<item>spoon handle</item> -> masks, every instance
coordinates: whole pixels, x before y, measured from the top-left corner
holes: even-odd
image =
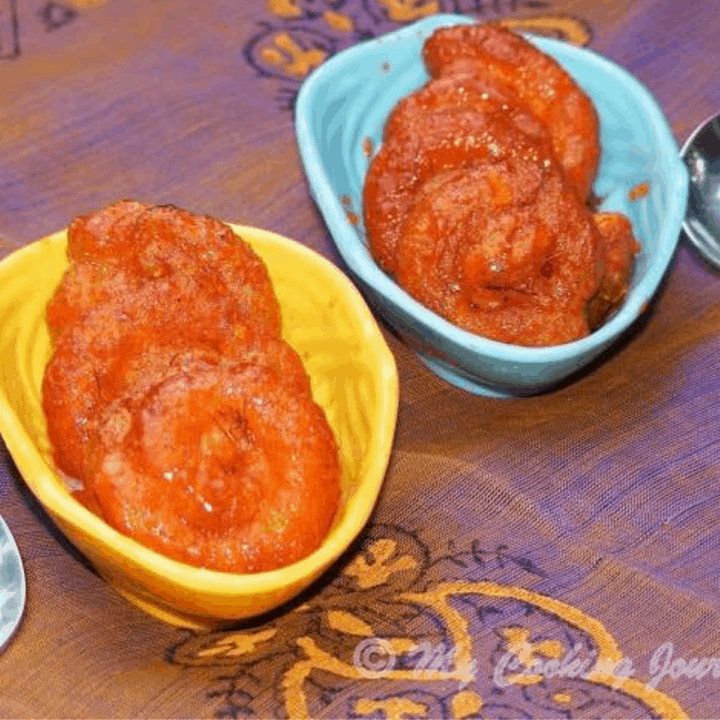
[[[22,560],[16,543],[5,521],[0,516],[0,652],[5,648],[18,626],[24,610],[26,595],[26,586],[25,575]]]

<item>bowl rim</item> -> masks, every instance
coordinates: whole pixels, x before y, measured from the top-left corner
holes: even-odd
[[[483,337],[462,329],[425,307],[381,270],[354,229],[350,227],[333,191],[310,122],[315,97],[325,80],[325,76],[360,58],[377,45],[427,36],[438,27],[477,23],[479,19],[467,15],[442,13],[429,17],[341,51],[316,68],[302,83],[297,97],[295,113],[296,141],[310,187],[339,252],[351,270],[389,305],[398,307],[408,316],[465,350],[514,363],[549,363],[564,361],[573,356],[597,353],[622,334],[643,312],[646,305],[653,297],[676,251],[687,205],[688,173],[680,158],[676,140],[661,107],[646,85],[620,65],[591,49],[530,33],[522,33],[544,52],[575,58],[595,66],[634,94],[651,119],[656,138],[656,147],[671,150],[668,154],[668,207],[658,236],[667,239],[654,255],[654,261],[641,282],[625,299],[615,315],[588,336],[562,345],[534,347],[509,344]]]
[[[300,583],[307,578],[316,578],[345,552],[365,526],[378,500],[392,449],[399,402],[399,385],[396,363],[380,329],[360,293],[333,263],[319,253],[289,238],[256,227],[225,223],[255,247],[254,241],[291,252],[303,262],[319,267],[332,285],[338,289],[362,324],[365,340],[373,338],[373,354],[377,362],[376,376],[381,385],[378,396],[378,408],[373,418],[376,428],[371,437],[369,454],[371,458],[360,485],[366,492],[356,492],[343,508],[341,521],[333,526],[320,547],[304,558],[284,567],[269,571],[245,574],[223,572],[192,566],[163,555],[118,532],[62,489],[62,479],[46,462],[13,408],[2,385],[0,389],[0,430],[12,457],[26,484],[47,511],[72,526],[81,534],[87,535],[151,574],[164,577],[175,586],[223,597],[267,593]],[[0,262],[0,277],[10,274],[30,257],[41,257],[48,243],[65,244],[66,228],[27,245],[12,253]]]

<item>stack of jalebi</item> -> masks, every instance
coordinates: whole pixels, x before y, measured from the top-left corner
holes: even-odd
[[[169,206],[150,206],[123,200],[101,211],[75,219],[68,230],[69,268],[47,309],[55,351],[46,369],[43,385],[43,403],[57,466],[67,476],[77,498],[122,533],[159,552],[192,565],[239,573],[272,570],[303,558],[319,546],[330,528],[339,500],[340,467],[337,444],[322,409],[312,399],[309,380],[298,354],[280,337],[281,313],[266,267],[250,246],[223,223]]]
[[[462,328],[495,340],[527,346],[556,345],[582,338],[603,322],[625,297],[635,254],[640,250],[626,217],[613,213],[592,213],[588,205],[599,156],[598,121],[591,101],[560,65],[523,38],[496,24],[450,26],[438,29],[425,43],[423,54],[431,79],[426,85],[399,102],[386,123],[382,145],[369,167],[364,190],[364,218],[371,251],[379,264],[420,302]]]

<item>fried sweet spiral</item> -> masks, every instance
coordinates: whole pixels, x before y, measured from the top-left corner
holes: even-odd
[[[578,339],[590,332],[585,306],[597,291],[603,269],[597,253],[601,239],[589,212],[580,205],[554,165],[539,170],[535,164],[515,158],[501,163],[479,162],[470,167],[439,173],[422,187],[409,214],[398,252],[398,279],[411,294],[439,314],[474,333],[522,345],[554,345]]]
[[[497,24],[483,24],[440,28],[424,43],[423,58],[432,77],[477,75],[526,106],[549,131],[557,160],[583,201],[588,197],[595,175],[599,156],[599,129],[597,116],[591,100],[556,61],[513,32]]]
[[[187,352],[175,357],[162,378],[142,393],[116,400],[105,407],[99,420],[98,442],[91,452],[92,485],[105,519],[114,527],[162,553],[188,563],[226,571],[256,572],[277,568],[306,556],[320,544],[330,526],[339,494],[339,465],[332,435],[323,414],[308,392],[298,392],[297,383],[268,364],[224,361],[207,353]]]
[[[197,216],[173,206],[150,206],[131,201],[120,201],[100,212],[76,218],[68,229],[68,257],[73,263],[48,307],[48,323],[55,334],[68,324],[78,321],[86,310],[100,303],[136,298],[137,314],[146,310],[159,321],[165,321],[158,313],[171,316],[179,305],[193,316],[185,318],[188,324],[206,323],[216,326],[226,332],[242,327],[257,334],[278,335],[280,327],[280,312],[266,268],[247,243],[240,241],[230,228],[208,216]]]
[[[489,159],[501,160],[509,156],[523,157],[541,164],[553,156],[545,130],[524,108],[508,105],[509,97],[470,77],[459,83],[453,78],[431,81],[415,93],[402,100],[389,116],[384,135],[384,144],[369,169],[364,188],[365,220],[373,254],[388,272],[396,271],[396,248],[410,206],[418,189],[424,181],[443,170],[466,166],[478,160]]]

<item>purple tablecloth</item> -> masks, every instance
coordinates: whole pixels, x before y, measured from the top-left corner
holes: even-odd
[[[16,537],[28,576],[27,606],[22,625],[0,658],[0,716],[64,718],[188,717],[465,718],[720,718],[720,373],[720,280],[682,239],[670,275],[647,324],[612,356],[565,388],[541,397],[500,402],[463,393],[435,377],[387,330],[400,373],[400,410],[392,458],[379,504],[359,544],[300,601],[267,618],[208,634],[167,626],[128,603],[107,586],[51,523],[0,444],[0,511]],[[716,2],[531,0],[209,0],[203,3],[125,0],[0,0],[0,255],[66,226],[72,218],[123,197],[168,204],[284,234],[338,260],[310,194],[295,150],[292,105],[301,80],[315,66],[343,48],[435,12],[468,12],[587,45],[628,68],[654,91],[681,143],[696,124],[720,108],[720,22]],[[535,673],[519,674],[520,661],[543,660]]]

